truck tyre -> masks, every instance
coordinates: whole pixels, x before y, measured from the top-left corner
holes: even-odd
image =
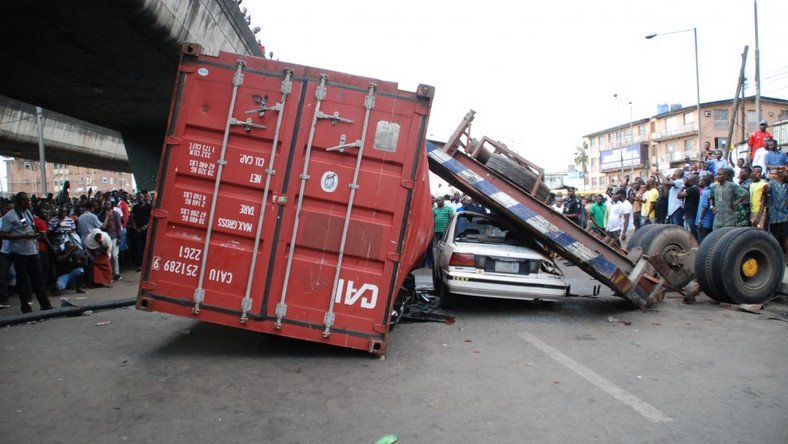
[[[506,179],[525,191],[530,194],[536,182],[537,175],[526,168],[518,164],[512,160],[500,154],[493,154],[487,161],[486,166]],[[533,196],[542,202],[546,202],[550,195],[550,189],[543,181]]]
[[[718,285],[719,281],[713,273],[712,267],[714,260],[714,252],[726,234],[735,229],[735,227],[725,227],[714,230],[705,237],[699,248],[695,265],[695,275],[702,291],[710,298],[718,302],[732,302],[729,298],[722,293]]]
[[[714,258],[713,270],[715,278],[720,280],[720,286],[726,296],[736,304],[760,304],[770,299],[775,295],[781,284],[785,267],[783,255],[781,247],[775,238],[767,232],[753,228],[740,228],[726,235],[712,254]]]
[[[644,236],[650,231],[654,229],[660,225],[654,224],[648,224],[650,225],[645,225],[635,231],[633,235],[629,239],[626,246],[627,250],[630,251],[635,248],[639,246]]]
[[[674,252],[678,253],[685,252],[697,246],[697,242],[690,232],[676,225],[657,225],[657,228],[648,231],[641,239],[639,245],[642,249],[644,254],[649,256],[658,252],[663,257],[667,258],[667,254]],[[685,273],[676,276],[666,277],[666,282],[672,287],[680,290],[694,280],[694,268],[685,268],[677,264],[678,265],[670,265],[672,269],[676,270],[684,268]],[[650,272],[654,273],[653,267],[649,266]]]

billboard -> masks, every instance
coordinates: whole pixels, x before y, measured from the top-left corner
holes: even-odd
[[[614,171],[623,167],[628,168],[633,167],[638,168],[645,167],[647,158],[647,144],[634,144],[629,146],[617,148],[606,151],[600,152],[600,171],[605,172]]]

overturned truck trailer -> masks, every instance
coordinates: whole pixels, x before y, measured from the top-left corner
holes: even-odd
[[[201,55],[199,45],[186,45],[180,63],[158,178],[158,198],[153,210],[137,305],[137,309],[175,314],[209,322],[384,354],[392,310],[398,296],[403,297],[412,286],[406,281],[432,238],[432,217],[426,154],[423,148],[433,92],[430,86],[420,85],[416,92],[400,91],[395,83],[253,57],[222,53],[217,57]]]
[[[648,225],[635,232],[628,242],[629,252],[611,246],[546,206],[546,189],[540,184],[543,171],[501,143],[487,137],[478,140],[470,137],[470,128],[475,114],[471,109],[447,142],[428,141],[426,146],[431,171],[491,208],[548,248],[562,256],[611,289],[617,295],[628,299],[643,309],[662,299],[665,289],[679,291],[691,299],[700,289],[716,301],[740,304],[760,304],[786,291],[787,286],[782,284],[786,269],[780,245],[770,234],[754,228],[725,228],[715,231],[699,246],[689,231],[674,225]]]

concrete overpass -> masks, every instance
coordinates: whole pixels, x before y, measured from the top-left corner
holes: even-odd
[[[106,1],[84,0],[43,0],[32,2],[25,0],[6,0],[0,3],[0,41],[4,42],[0,56],[0,94],[119,132],[125,145],[131,169],[140,188],[152,188],[159,159],[181,46],[185,42],[196,42],[203,46],[205,53],[216,54],[221,50],[262,56],[262,52],[234,0],[124,0]],[[119,160],[115,153],[107,152],[102,168],[112,168]],[[15,155],[3,147],[20,146],[11,137],[0,144],[0,154]],[[48,161],[66,153],[55,143],[48,151]],[[65,163],[84,160],[82,156]]]
[[[82,121],[51,111],[46,111],[44,115],[45,120],[43,133],[47,152],[46,160],[50,162],[127,172],[131,172],[129,161],[120,133]],[[3,155],[27,159],[38,159],[38,142],[36,111],[34,106],[5,97],[0,96],[0,151]]]

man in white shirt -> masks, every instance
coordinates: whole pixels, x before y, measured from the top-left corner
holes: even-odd
[[[626,198],[623,191],[612,196],[613,203],[610,209],[610,214],[606,228],[609,236],[618,243],[619,239],[622,241],[626,241],[626,233],[629,227],[629,222],[632,211],[632,205]]]

